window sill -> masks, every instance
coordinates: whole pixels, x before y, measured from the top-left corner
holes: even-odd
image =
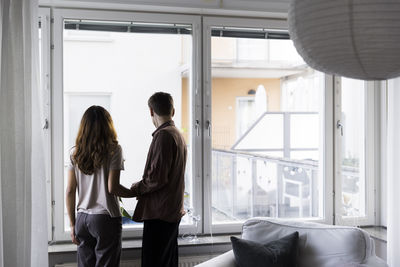
[[[179,237],[178,242],[179,247],[207,246],[218,245],[225,245],[230,244],[230,235],[216,235],[214,236],[198,236],[199,240],[195,242],[188,241]],[[364,230],[373,238],[379,240],[386,243],[387,241],[387,231],[385,227],[379,226],[370,226],[366,227],[360,227]],[[49,244],[48,249],[48,253],[57,253],[76,252],[76,245],[69,242],[61,243]],[[122,249],[140,249],[142,245],[142,239],[128,239],[122,241]],[[236,235],[234,236],[240,237],[240,235]]]
[[[197,241],[192,241],[186,240],[181,237],[178,238],[178,243],[179,247],[207,246],[218,245],[225,245],[230,244],[230,235],[216,235],[211,237],[209,236],[199,236]],[[49,244],[48,249],[48,254],[55,253],[61,253],[76,252],[77,246],[69,242],[64,243]],[[129,239],[122,241],[122,249],[140,249],[142,246],[142,239]],[[239,237],[241,235],[233,235]]]
[[[379,240],[386,243],[387,241],[387,231],[385,227],[381,226],[369,226],[367,227],[362,227],[360,228],[364,230],[373,238]]]

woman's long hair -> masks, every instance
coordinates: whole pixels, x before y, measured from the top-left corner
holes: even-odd
[[[84,174],[91,175],[105,163],[110,153],[112,153],[118,144],[116,132],[114,128],[113,122],[109,112],[100,106],[90,106],[85,112],[82,118],[76,140],[74,152],[72,156],[73,161]]]

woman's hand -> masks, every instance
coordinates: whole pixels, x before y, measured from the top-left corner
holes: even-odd
[[[75,226],[71,226],[71,234],[70,234],[72,242],[77,245],[81,244],[80,243],[79,239],[76,237],[75,232]]]

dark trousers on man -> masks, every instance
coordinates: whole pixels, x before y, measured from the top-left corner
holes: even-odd
[[[80,243],[77,249],[77,253],[78,267],[118,267],[120,264],[121,244],[122,221],[121,217],[115,217],[113,218],[108,215],[100,214],[92,214],[78,213],[76,221],[75,230],[76,237],[79,239]]]
[[[161,220],[145,220],[144,225],[142,245],[142,267],[178,267],[178,246],[177,241],[179,229],[179,225],[180,221],[175,223],[166,222]]]

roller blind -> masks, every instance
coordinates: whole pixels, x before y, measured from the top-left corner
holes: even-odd
[[[160,24],[146,23],[124,22],[114,22],[83,20],[64,20],[64,28],[70,30],[81,30],[96,31],[119,32],[146,33],[171,34],[191,34],[192,32],[191,25],[179,24]]]
[[[287,31],[274,30],[268,29],[251,29],[243,28],[219,27],[221,28],[216,27],[212,29],[212,36],[223,37],[245,38],[262,39],[278,39],[285,40],[290,39],[290,37]]]

